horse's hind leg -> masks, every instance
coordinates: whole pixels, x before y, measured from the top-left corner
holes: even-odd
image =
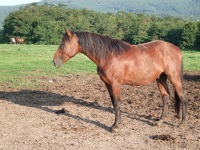
[[[168,112],[168,106],[169,94],[169,90],[167,84],[167,77],[163,72],[157,80],[158,87],[160,91],[162,98],[163,104],[162,108],[162,112],[159,120],[157,123],[158,126],[160,126],[166,117]]]

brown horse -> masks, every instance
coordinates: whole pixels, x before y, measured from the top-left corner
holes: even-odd
[[[21,44],[25,42],[26,41],[22,38],[15,38],[16,44]]]
[[[112,131],[117,130],[121,122],[120,107],[120,100],[121,88],[122,84],[135,85],[145,85],[152,82],[156,80],[162,97],[163,103],[162,111],[160,119],[157,124],[158,125],[163,122],[164,119],[167,115],[168,108],[169,92],[167,84],[167,77],[171,82],[175,89],[175,109],[179,118],[180,105],[182,102],[182,120],[180,125],[186,124],[187,106],[187,102],[184,95],[183,86],[182,79],[183,81],[182,68],[182,55],[180,49],[174,45],[163,41],[155,41],[143,44],[135,45],[131,45],[123,41],[109,38],[109,37],[87,32],[71,32],[66,30],[61,42],[54,56],[53,61],[55,66],[59,67],[68,60],[74,56],[78,53],[83,53],[93,61],[97,66],[97,71],[100,77],[105,84],[108,90],[115,112],[115,121],[112,127]]]

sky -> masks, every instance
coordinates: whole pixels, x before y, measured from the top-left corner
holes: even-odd
[[[36,2],[39,2],[41,0],[0,0],[0,5],[3,6],[10,6],[24,4]]]

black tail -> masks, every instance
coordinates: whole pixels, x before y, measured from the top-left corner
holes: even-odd
[[[181,101],[176,91],[174,92],[175,106],[175,111],[177,114],[178,117],[179,115],[180,109]]]
[[[175,89],[174,95],[175,103],[175,112],[177,113],[177,117],[179,117],[180,108],[181,102],[180,98],[177,93]],[[183,62],[182,60],[181,69],[181,75],[180,73],[181,77],[181,84],[183,84]],[[184,91],[182,90],[183,91],[183,95],[184,95]]]

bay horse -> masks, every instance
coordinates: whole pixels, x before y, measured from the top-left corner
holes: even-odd
[[[21,44],[25,42],[26,41],[22,38],[15,38],[16,44]]]
[[[167,115],[168,107],[169,94],[169,90],[167,84],[167,79],[170,80],[175,89],[175,109],[178,118],[180,114],[181,103],[182,105],[182,119],[180,124],[181,126],[186,124],[187,108],[187,101],[184,95],[183,86],[183,74],[182,55],[180,49],[174,45],[170,43],[163,41],[159,40],[142,44],[136,45],[132,45],[121,40],[115,39],[97,34],[88,32],[75,32],[67,30],[65,34],[64,34],[60,44],[53,58],[53,62],[55,66],[59,68],[64,63],[74,56],[78,53],[83,53],[94,62],[97,66],[97,72],[101,79],[105,84],[110,96],[111,101],[115,111],[115,119],[114,123],[111,128],[111,131],[117,131],[119,126],[121,122],[120,105],[121,86],[124,84],[130,85],[134,85],[138,86],[145,85],[152,82],[156,80],[159,89],[161,94],[163,103],[161,116],[157,124],[158,126],[163,122]]]

